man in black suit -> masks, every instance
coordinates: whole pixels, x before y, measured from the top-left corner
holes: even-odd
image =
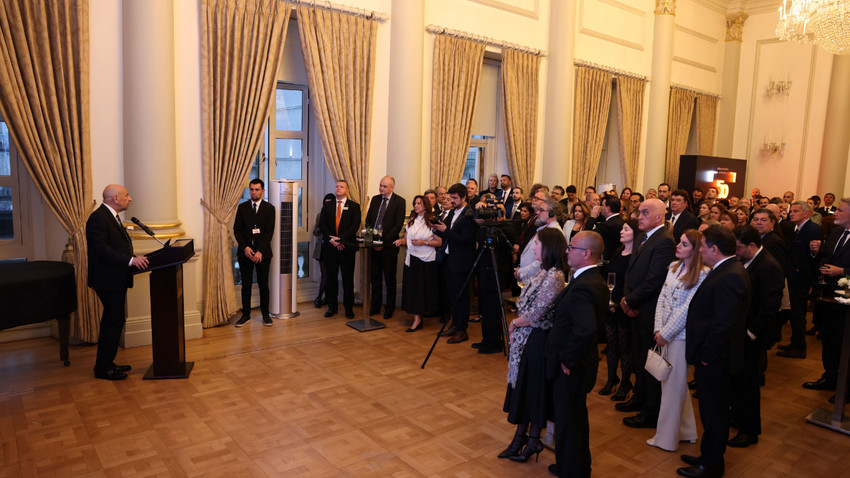
[[[512,187],[510,195],[511,199],[510,203],[505,202],[505,206],[506,212],[505,217],[509,220],[520,220],[519,208],[523,201],[523,192],[522,188],[518,187]]]
[[[824,217],[835,214],[837,208],[834,203],[836,198],[834,194],[830,192],[825,194],[823,198],[824,203],[823,207],[818,208],[817,211],[819,213]]]
[[[781,236],[782,232],[776,228],[777,219],[774,208],[778,210],[778,206],[774,205],[768,208],[757,209],[753,215],[751,225],[757,230],[761,237],[762,246],[779,264],[783,272],[783,277],[786,276],[789,268],[788,257],[787,244]]]
[[[830,297],[833,291],[842,288],[838,286],[838,280],[850,272],[850,198],[843,198],[837,205],[834,212],[836,228],[832,230],[826,241],[822,245],[816,242],[812,244],[812,251],[817,254],[818,259],[826,259],[828,263],[819,270],[827,283],[823,288]],[[842,306],[816,302],[815,313],[822,338],[822,362],[824,371],[820,379],[813,382],[807,382],[802,385],[806,388],[817,390],[835,390],[837,382],[839,366],[839,361],[845,324],[845,311]]]
[[[343,287],[343,302],[346,318],[354,318],[353,308],[354,300],[354,284],[353,279],[356,253],[358,249],[356,241],[356,235],[359,229],[361,220],[361,213],[359,204],[348,198],[349,188],[346,180],[337,180],[334,193],[337,200],[325,203],[320,214],[320,221],[319,226],[323,234],[323,248],[322,253],[326,262],[327,284],[326,293],[328,304],[328,309],[324,316],[329,318],[338,312],[338,275],[341,271]]]
[[[508,174],[503,174],[500,178],[500,188],[496,194],[497,199],[502,200],[507,210],[509,203],[513,203],[514,200],[512,192],[513,192],[512,178]]]
[[[250,321],[251,300],[253,277],[255,267],[257,272],[257,283],[260,295],[260,305],[264,327],[273,325],[269,310],[269,274],[272,257],[271,242],[275,225],[275,209],[273,205],[263,200],[264,192],[264,182],[260,179],[252,179],[249,184],[250,200],[242,203],[238,206],[233,227],[233,232],[238,244],[237,251],[237,258],[240,268],[242,284],[241,294],[242,304],[242,316],[234,325],[240,328]]]
[[[750,286],[747,272],[735,256],[736,242],[733,233],[722,226],[710,226],[703,233],[703,241],[700,248],[704,263],[712,268],[693,297],[689,306],[686,327],[686,360],[695,367],[694,374],[699,402],[700,419],[704,430],[700,445],[701,456],[682,455],[682,460],[690,466],[677,469],[677,474],[687,477],[721,477],[725,471],[724,456],[729,434],[730,376],[737,372],[743,359],[746,334],[746,320],[750,295]]]
[[[392,243],[398,238],[404,222],[406,203],[405,199],[398,195],[393,194],[395,182],[394,178],[386,176],[380,180],[379,187],[380,194],[372,197],[365,221],[367,226],[382,230],[381,238],[384,245],[380,247],[374,247],[370,253],[371,259],[371,302],[370,315],[375,315],[379,313],[383,301],[382,296],[383,282],[386,286],[386,298],[384,318],[389,320],[392,316],[396,305],[397,269],[399,248]]]
[[[749,276],[752,299],[749,303],[746,319],[746,334],[743,360],[737,373],[732,374],[731,414],[738,426],[738,433],[727,444],[733,447],[745,447],[758,442],[758,437],[761,433],[760,396],[760,378],[762,361],[766,359],[766,350],[773,345],[776,334],[776,317],[781,304],[784,285],[784,276],[779,264],[763,246],[759,232],[753,226],[738,226],[732,231],[736,238],[736,255],[743,264]]]
[[[812,211],[809,205],[804,201],[796,201],[790,206],[789,213],[790,221],[796,225],[796,232],[789,248],[789,268],[788,283],[791,311],[789,316],[792,332],[789,344],[779,345],[777,355],[792,358],[805,358],[807,348],[805,334],[807,303],[809,291],[817,276],[817,261],[811,247],[813,241],[821,241],[823,237],[821,227],[810,220]]]
[[[621,309],[631,318],[632,354],[635,361],[635,385],[632,398],[615,406],[618,411],[640,411],[637,415],[622,419],[625,425],[635,428],[651,428],[656,426],[660,403],[661,393],[660,382],[643,369],[648,351],[654,345],[654,321],[656,304],[667,274],[667,268],[673,260],[676,246],[672,236],[664,226],[666,207],[659,199],[651,198],[643,202],[640,207],[638,220],[640,233],[635,239],[636,249],[631,255],[625,277],[624,296],[620,302]]]
[[[610,261],[620,244],[620,234],[624,221],[620,215],[621,202],[616,196],[606,195],[601,202],[600,207],[600,220],[595,223],[593,229],[602,236],[604,245],[603,260]]]
[[[112,184],[105,188],[102,195],[103,202],[89,217],[86,224],[86,235],[88,243],[88,286],[94,289],[102,303],[103,309],[98,339],[97,355],[94,370],[95,377],[110,380],[124,380],[131,369],[130,365],[117,365],[113,362],[117,354],[121,335],[126,319],[125,310],[127,289],[133,286],[132,268],[143,269],[148,268],[148,259],[143,256],[134,256],[132,242],[118,214],[126,210],[132,200],[127,189],[120,185]]]
[[[448,343],[457,344],[468,340],[469,296],[468,288],[463,286],[473,267],[476,258],[475,237],[477,225],[471,216],[471,210],[467,215],[468,207],[466,200],[469,190],[462,184],[458,183],[450,187],[448,192],[453,208],[446,217],[443,223],[434,224],[433,229],[443,240],[443,244],[437,254],[442,258],[443,269],[450,305],[454,304],[452,311],[452,324],[450,328],[441,335],[449,337]]]
[[[670,198],[670,210],[666,215],[666,219],[671,221],[673,228],[673,237],[676,244],[678,244],[683,233],[689,229],[697,229],[699,226],[699,220],[689,211],[690,207],[688,194],[685,190],[679,189],[672,192]]]
[[[591,473],[591,458],[589,446],[589,424],[586,402],[588,394],[596,381],[598,368],[597,327],[607,314],[608,291],[605,282],[596,269],[604,248],[601,236],[593,231],[583,231],[574,236],[568,248],[568,262],[574,277],[555,300],[553,324],[545,343],[545,363],[547,379],[552,380],[555,430],[556,464],[549,466],[549,471],[561,477],[589,477]]]

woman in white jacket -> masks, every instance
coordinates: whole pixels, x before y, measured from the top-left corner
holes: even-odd
[[[698,230],[690,229],[683,233],[675,254],[678,259],[671,264],[657,303],[654,328],[656,344],[661,348],[667,359],[672,365],[672,369],[667,379],[661,383],[662,391],[661,403],[655,436],[647,440],[647,444],[668,451],[676,451],[680,441],[697,442],[697,431],[693,407],[687,386],[688,368],[686,356],[685,328],[690,301],[710,269],[703,264],[699,251],[702,235]]]

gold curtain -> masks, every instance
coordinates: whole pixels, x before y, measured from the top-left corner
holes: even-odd
[[[364,217],[368,209],[365,205],[367,188],[376,49],[377,21],[353,15],[298,5],[297,10],[299,32],[312,103],[327,165],[336,180],[344,179],[348,182],[351,198],[362,205],[361,211]]]
[[[0,113],[8,124],[9,133],[26,168],[45,202],[54,213],[69,236],[70,260],[75,266],[77,309],[71,321],[71,335],[86,342],[97,342],[101,305],[94,292],[87,285],[87,247],[85,224],[92,207],[91,160],[89,98],[89,0],[70,0],[59,2],[48,0],[4,0],[0,6]]]
[[[246,185],[246,180],[263,136],[265,122],[273,101],[291,7],[286,3],[275,0],[201,0],[202,129],[203,133],[204,241],[203,269],[204,283],[203,327],[211,327],[227,323],[237,308],[231,261],[230,220]]]
[[[633,188],[636,186],[638,167],[641,131],[642,114],[646,81],[641,79],[622,76],[616,78],[617,91],[616,104],[618,115],[618,139],[620,160],[624,181],[623,187],[629,187]]]
[[[575,96],[572,159],[572,182],[581,192],[587,185],[593,185],[596,177],[606,130],[611,100],[613,75],[597,69],[578,66],[576,70],[576,89]]]
[[[686,152],[696,94],[690,91],[675,87],[671,88],[668,115],[668,126],[666,156],[666,168],[665,181],[675,190],[678,186],[678,179],[680,156]]]
[[[696,98],[696,129],[698,150],[698,154],[703,155],[714,155],[714,146],[716,126],[716,116],[718,101],[717,97],[710,96],[703,94],[698,94]]]
[[[435,39],[433,69],[432,100],[431,111],[430,182],[431,186],[443,186],[448,187],[461,180],[468,152],[479,87],[485,44],[438,34]]]
[[[528,188],[532,184],[536,151],[539,86],[539,76],[540,56],[510,49],[505,49],[502,56],[501,73],[505,128],[505,139],[509,170],[515,184]]]

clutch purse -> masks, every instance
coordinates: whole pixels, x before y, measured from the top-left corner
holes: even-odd
[[[662,382],[667,379],[672,369],[672,364],[662,355],[662,351],[656,344],[653,348],[648,350],[647,355],[647,359],[645,365],[645,369],[657,379]]]

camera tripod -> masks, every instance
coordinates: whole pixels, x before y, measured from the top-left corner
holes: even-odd
[[[466,289],[478,266],[485,252],[489,252],[489,256],[491,263],[491,271],[494,277],[496,286],[495,292],[498,300],[501,317],[503,337],[506,339],[503,342],[503,353],[507,355],[506,343],[507,345],[508,330],[504,308],[502,301],[501,288],[498,272],[498,265],[496,260],[495,247],[499,238],[499,234],[510,246],[510,242],[502,231],[498,229],[494,223],[486,222],[482,225],[485,227],[485,239],[483,245],[480,249],[472,268],[466,278],[460,290],[462,291]],[[441,336],[449,322],[447,319],[442,325],[433,343],[420,368],[424,369]],[[447,316],[451,316],[460,297],[459,293],[448,311]]]

